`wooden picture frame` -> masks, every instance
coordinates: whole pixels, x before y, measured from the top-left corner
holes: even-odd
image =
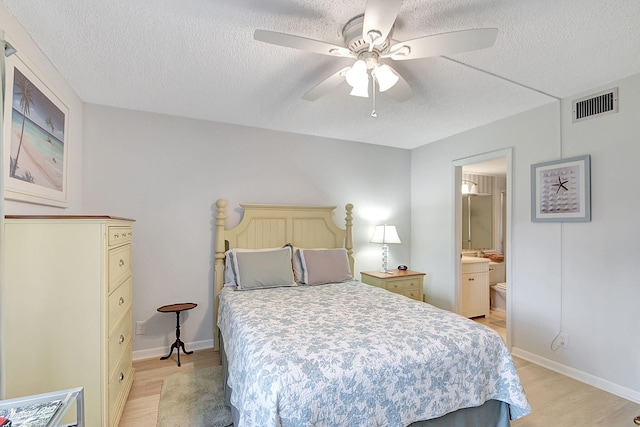
[[[33,66],[29,66],[19,58],[18,53],[6,58],[6,62],[3,141],[4,145],[4,197],[8,199],[38,204],[62,207],[68,207],[67,189],[69,109],[51,85],[38,74]]]
[[[591,222],[590,166],[590,155],[576,157],[546,162],[531,165],[531,220],[535,222]]]

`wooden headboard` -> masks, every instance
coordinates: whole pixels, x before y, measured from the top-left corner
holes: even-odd
[[[220,198],[216,203],[217,210],[215,230],[214,293],[214,348],[219,349],[217,317],[219,299],[218,295],[224,284],[224,271],[225,251],[234,248],[244,248],[255,249],[281,247],[288,243],[301,248],[346,248],[352,274],[354,274],[353,243],[352,236],[352,204],[346,204],[345,229],[336,225],[332,216],[335,206],[303,206],[240,204],[244,212],[242,220],[236,227],[226,230],[226,212],[227,202]]]

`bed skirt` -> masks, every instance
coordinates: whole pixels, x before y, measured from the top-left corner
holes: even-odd
[[[509,405],[505,402],[494,400],[489,400],[479,407],[465,408],[449,413],[441,417],[412,423],[408,427],[510,427]],[[231,410],[234,426],[238,426],[239,414],[237,410],[230,402],[232,390],[227,384],[227,375],[228,371],[226,354],[224,350],[223,336],[219,333],[221,360],[222,358],[225,403]]]

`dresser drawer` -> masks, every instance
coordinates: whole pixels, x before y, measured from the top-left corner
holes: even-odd
[[[108,245],[111,246],[117,245],[128,242],[132,241],[132,228],[127,226],[108,226]]]
[[[117,367],[114,371],[113,375],[109,377],[108,396],[108,402],[109,424],[112,424],[111,420],[114,415],[114,410],[123,399],[126,399],[125,393],[128,393],[133,374],[131,354],[131,344],[129,344],[126,349],[126,354],[119,361]]]
[[[109,293],[113,292],[123,280],[125,278],[131,275],[131,245],[126,245],[124,246],[109,250],[108,257],[108,271]]]
[[[386,280],[386,286],[387,290],[394,292],[404,292],[414,290],[418,290],[422,282],[422,277],[418,278],[412,278],[393,280]]]
[[[132,282],[130,276],[126,281],[111,294],[108,299],[108,331],[109,335],[122,316],[131,309],[132,291]]]
[[[132,332],[132,316],[129,310],[129,314],[124,316],[115,326],[108,340],[108,368],[110,378],[117,367],[117,363],[123,353],[127,348],[131,340]]]

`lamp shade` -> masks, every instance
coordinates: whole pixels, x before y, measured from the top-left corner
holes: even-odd
[[[401,241],[397,233],[396,227],[392,225],[385,225],[377,225],[376,227],[370,241],[372,243],[378,243],[385,244],[394,243],[398,244],[402,242]]]
[[[384,92],[394,86],[398,82],[399,78],[388,65],[384,64],[380,66],[376,66],[375,71],[375,77],[378,83],[380,92]]]
[[[472,181],[463,179],[462,182],[461,189],[461,193],[464,194],[477,194],[478,192],[478,184]]]
[[[360,84],[359,86],[354,86],[351,91],[350,94],[351,96],[355,96],[367,98],[369,97],[368,84],[366,81],[364,84]]]
[[[368,77],[367,66],[364,60],[357,60],[353,65],[347,72],[345,76],[347,82],[350,86],[355,87],[361,86],[366,82],[368,82]]]

